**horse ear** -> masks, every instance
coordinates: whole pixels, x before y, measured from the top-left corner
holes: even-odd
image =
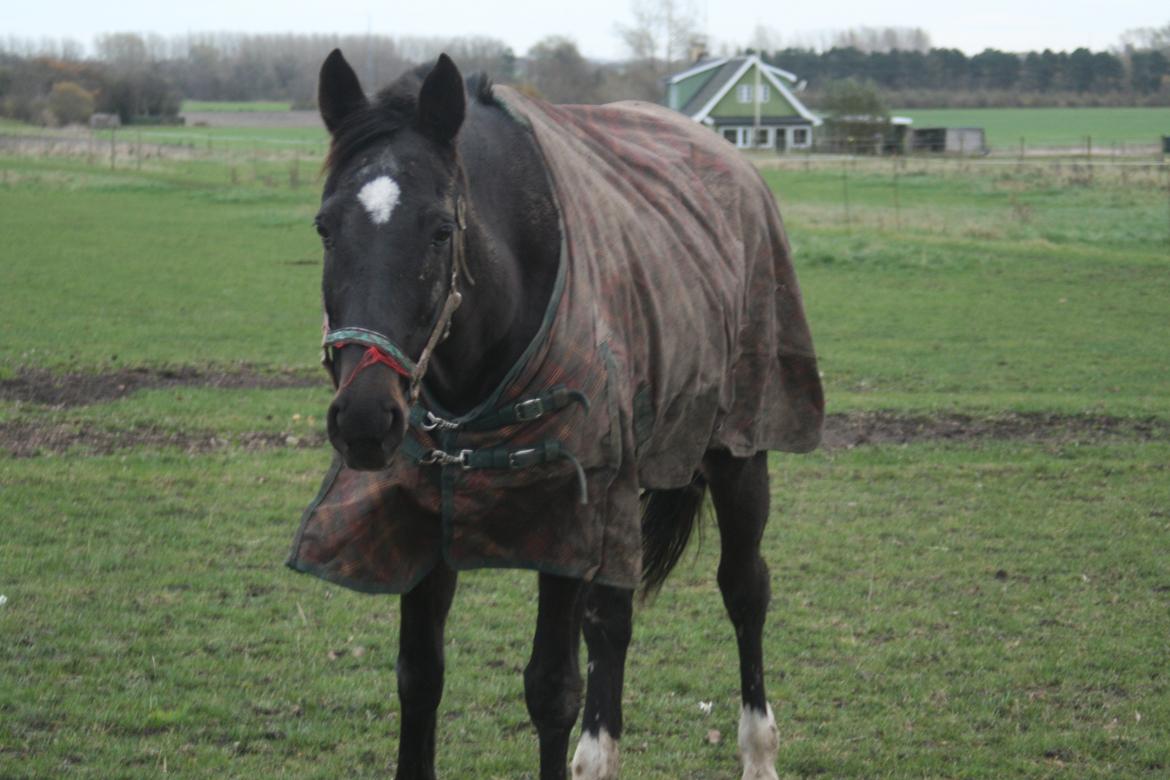
[[[318,87],[318,106],[326,128],[332,133],[348,115],[357,110],[366,107],[368,103],[357,76],[338,48],[334,49],[326,58],[321,68]]]
[[[462,76],[453,61],[444,53],[439,56],[438,61],[426,77],[420,90],[418,101],[418,126],[424,134],[442,144],[451,144],[464,120],[466,108],[465,88]]]

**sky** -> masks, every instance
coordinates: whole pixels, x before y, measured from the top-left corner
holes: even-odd
[[[191,32],[314,33],[375,33],[396,36],[450,36],[481,35],[502,39],[520,55],[544,36],[560,35],[572,38],[587,57],[614,60],[625,55],[616,26],[633,23],[632,0],[587,0],[577,3],[523,0],[351,0],[264,2],[249,0],[200,0],[166,4],[155,0],[23,2],[4,0],[0,21],[0,37],[39,38],[72,38],[89,47],[95,35],[108,32],[158,33],[167,36]],[[1081,0],[981,0],[963,3],[925,2],[876,3],[869,0],[826,0],[785,4],[776,0],[738,0],[731,2],[690,0],[717,54],[721,43],[733,47],[750,45],[757,27],[764,27],[781,43],[811,44],[823,39],[825,33],[846,28],[900,26],[925,28],[934,44],[974,53],[990,47],[1011,51],[1087,47],[1096,50],[1116,46],[1122,33],[1132,28],[1170,25],[1170,7],[1165,0],[1116,0],[1108,4]]]

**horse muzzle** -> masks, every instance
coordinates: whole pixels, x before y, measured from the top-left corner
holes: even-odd
[[[381,366],[374,366],[341,387],[329,407],[327,418],[328,435],[333,446],[342,457],[347,467],[357,470],[372,471],[384,469],[404,439],[407,419],[407,404],[400,377],[394,372]]]

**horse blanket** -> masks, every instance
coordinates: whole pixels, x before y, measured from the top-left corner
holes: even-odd
[[[287,564],[294,568],[361,591],[400,593],[411,589],[441,558],[456,569],[483,567],[527,568],[629,588],[637,587],[641,572],[640,490],[686,486],[708,449],[725,449],[740,457],[765,449],[802,452],[818,446],[823,416],[822,388],[787,239],[772,195],[753,166],[717,134],[668,109],[636,101],[597,106],[555,106],[497,86],[496,99],[529,130],[544,159],[559,211],[563,241],[558,275],[541,330],[497,390],[466,416],[448,415],[425,392],[411,419],[418,424],[426,410],[449,424],[431,432],[412,424],[405,444],[383,472],[357,472],[334,462],[318,495],[305,512]],[[422,455],[436,449],[462,455],[461,462],[427,463]]]

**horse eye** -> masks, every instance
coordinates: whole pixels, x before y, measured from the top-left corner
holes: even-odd
[[[451,239],[453,232],[453,227],[449,225],[443,225],[437,230],[432,238],[432,244],[437,247],[439,247],[445,244]]]
[[[314,220],[314,226],[319,236],[325,245],[327,247],[331,246],[332,240],[330,232],[320,219]]]

